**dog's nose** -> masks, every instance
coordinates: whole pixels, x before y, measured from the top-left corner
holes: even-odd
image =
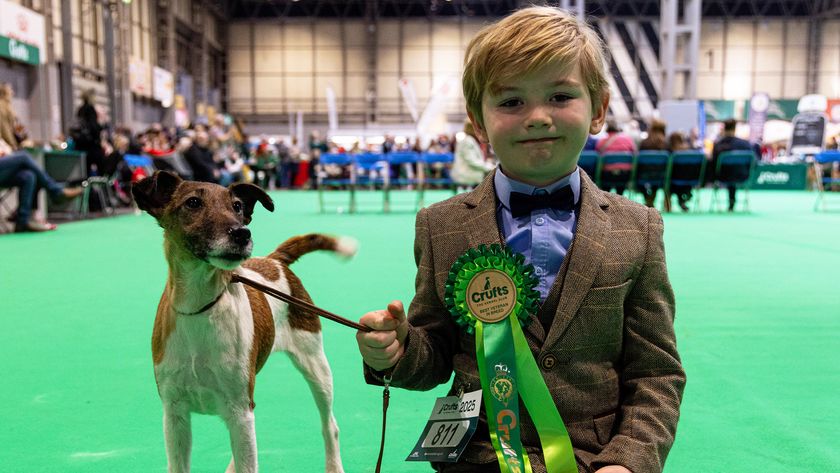
[[[236,244],[241,245],[246,245],[249,241],[251,237],[251,233],[249,229],[243,226],[244,227],[232,228],[227,231]]]

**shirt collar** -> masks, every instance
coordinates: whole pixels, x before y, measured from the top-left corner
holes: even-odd
[[[571,187],[574,197],[575,204],[578,204],[580,197],[580,175],[578,167],[570,174],[544,187],[537,187],[517,181],[505,175],[500,165],[495,172],[494,179],[495,191],[499,201],[505,208],[510,209],[510,196],[511,192],[518,192],[532,195],[539,190],[544,190],[549,194],[567,185]]]

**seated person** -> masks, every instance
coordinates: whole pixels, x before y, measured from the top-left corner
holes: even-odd
[[[648,137],[641,142],[639,146],[639,150],[666,151],[668,146],[666,135],[666,123],[660,120],[653,120],[649,128]],[[646,206],[653,207],[656,195],[660,187],[649,184],[645,184],[640,190],[644,196]],[[658,173],[641,167],[637,167],[637,183],[640,178],[649,179]],[[664,207],[666,211],[670,211],[670,199],[666,199],[664,203]]]
[[[602,155],[610,153],[625,153],[636,154],[636,144],[630,136],[621,132],[621,128],[616,123],[610,119],[607,123],[607,135],[600,139],[596,145],[596,151]],[[632,163],[611,163],[603,165],[601,175],[601,186],[603,190],[610,191],[614,189],[617,194],[623,194],[629,181],[632,170]]]
[[[675,194],[677,195],[679,207],[685,212],[689,211],[688,202],[692,196],[692,186],[672,185],[670,189],[670,194]],[[680,131],[675,131],[668,137],[668,149],[670,152],[685,151],[690,149],[689,143],[684,135]],[[692,175],[691,169],[685,169],[681,166],[673,166],[672,175],[671,179],[690,179]],[[666,196],[666,202],[670,208],[670,195]]]
[[[79,196],[83,192],[80,187],[69,188],[51,179],[26,152],[13,150],[5,141],[0,140],[0,187],[8,188],[17,187],[19,191],[18,206],[15,219],[15,232],[38,232],[54,230],[58,227],[52,223],[35,221],[31,217],[32,207],[38,188],[45,188],[53,200],[62,200],[71,199]]]
[[[198,181],[216,183],[220,183],[222,176],[219,164],[215,161],[213,152],[209,147],[209,134],[205,131],[198,131],[191,147],[184,152],[184,157],[193,171],[193,180]]]

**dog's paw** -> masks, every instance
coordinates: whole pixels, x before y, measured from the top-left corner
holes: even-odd
[[[349,259],[357,253],[359,246],[359,242],[354,238],[347,236],[344,236],[336,238],[335,252]]]

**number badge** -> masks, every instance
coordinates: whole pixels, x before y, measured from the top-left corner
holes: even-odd
[[[417,461],[456,462],[465,448],[477,428],[482,391],[480,389],[472,392],[464,393],[461,397],[451,396],[438,398],[427,424],[413,450],[406,460]]]

